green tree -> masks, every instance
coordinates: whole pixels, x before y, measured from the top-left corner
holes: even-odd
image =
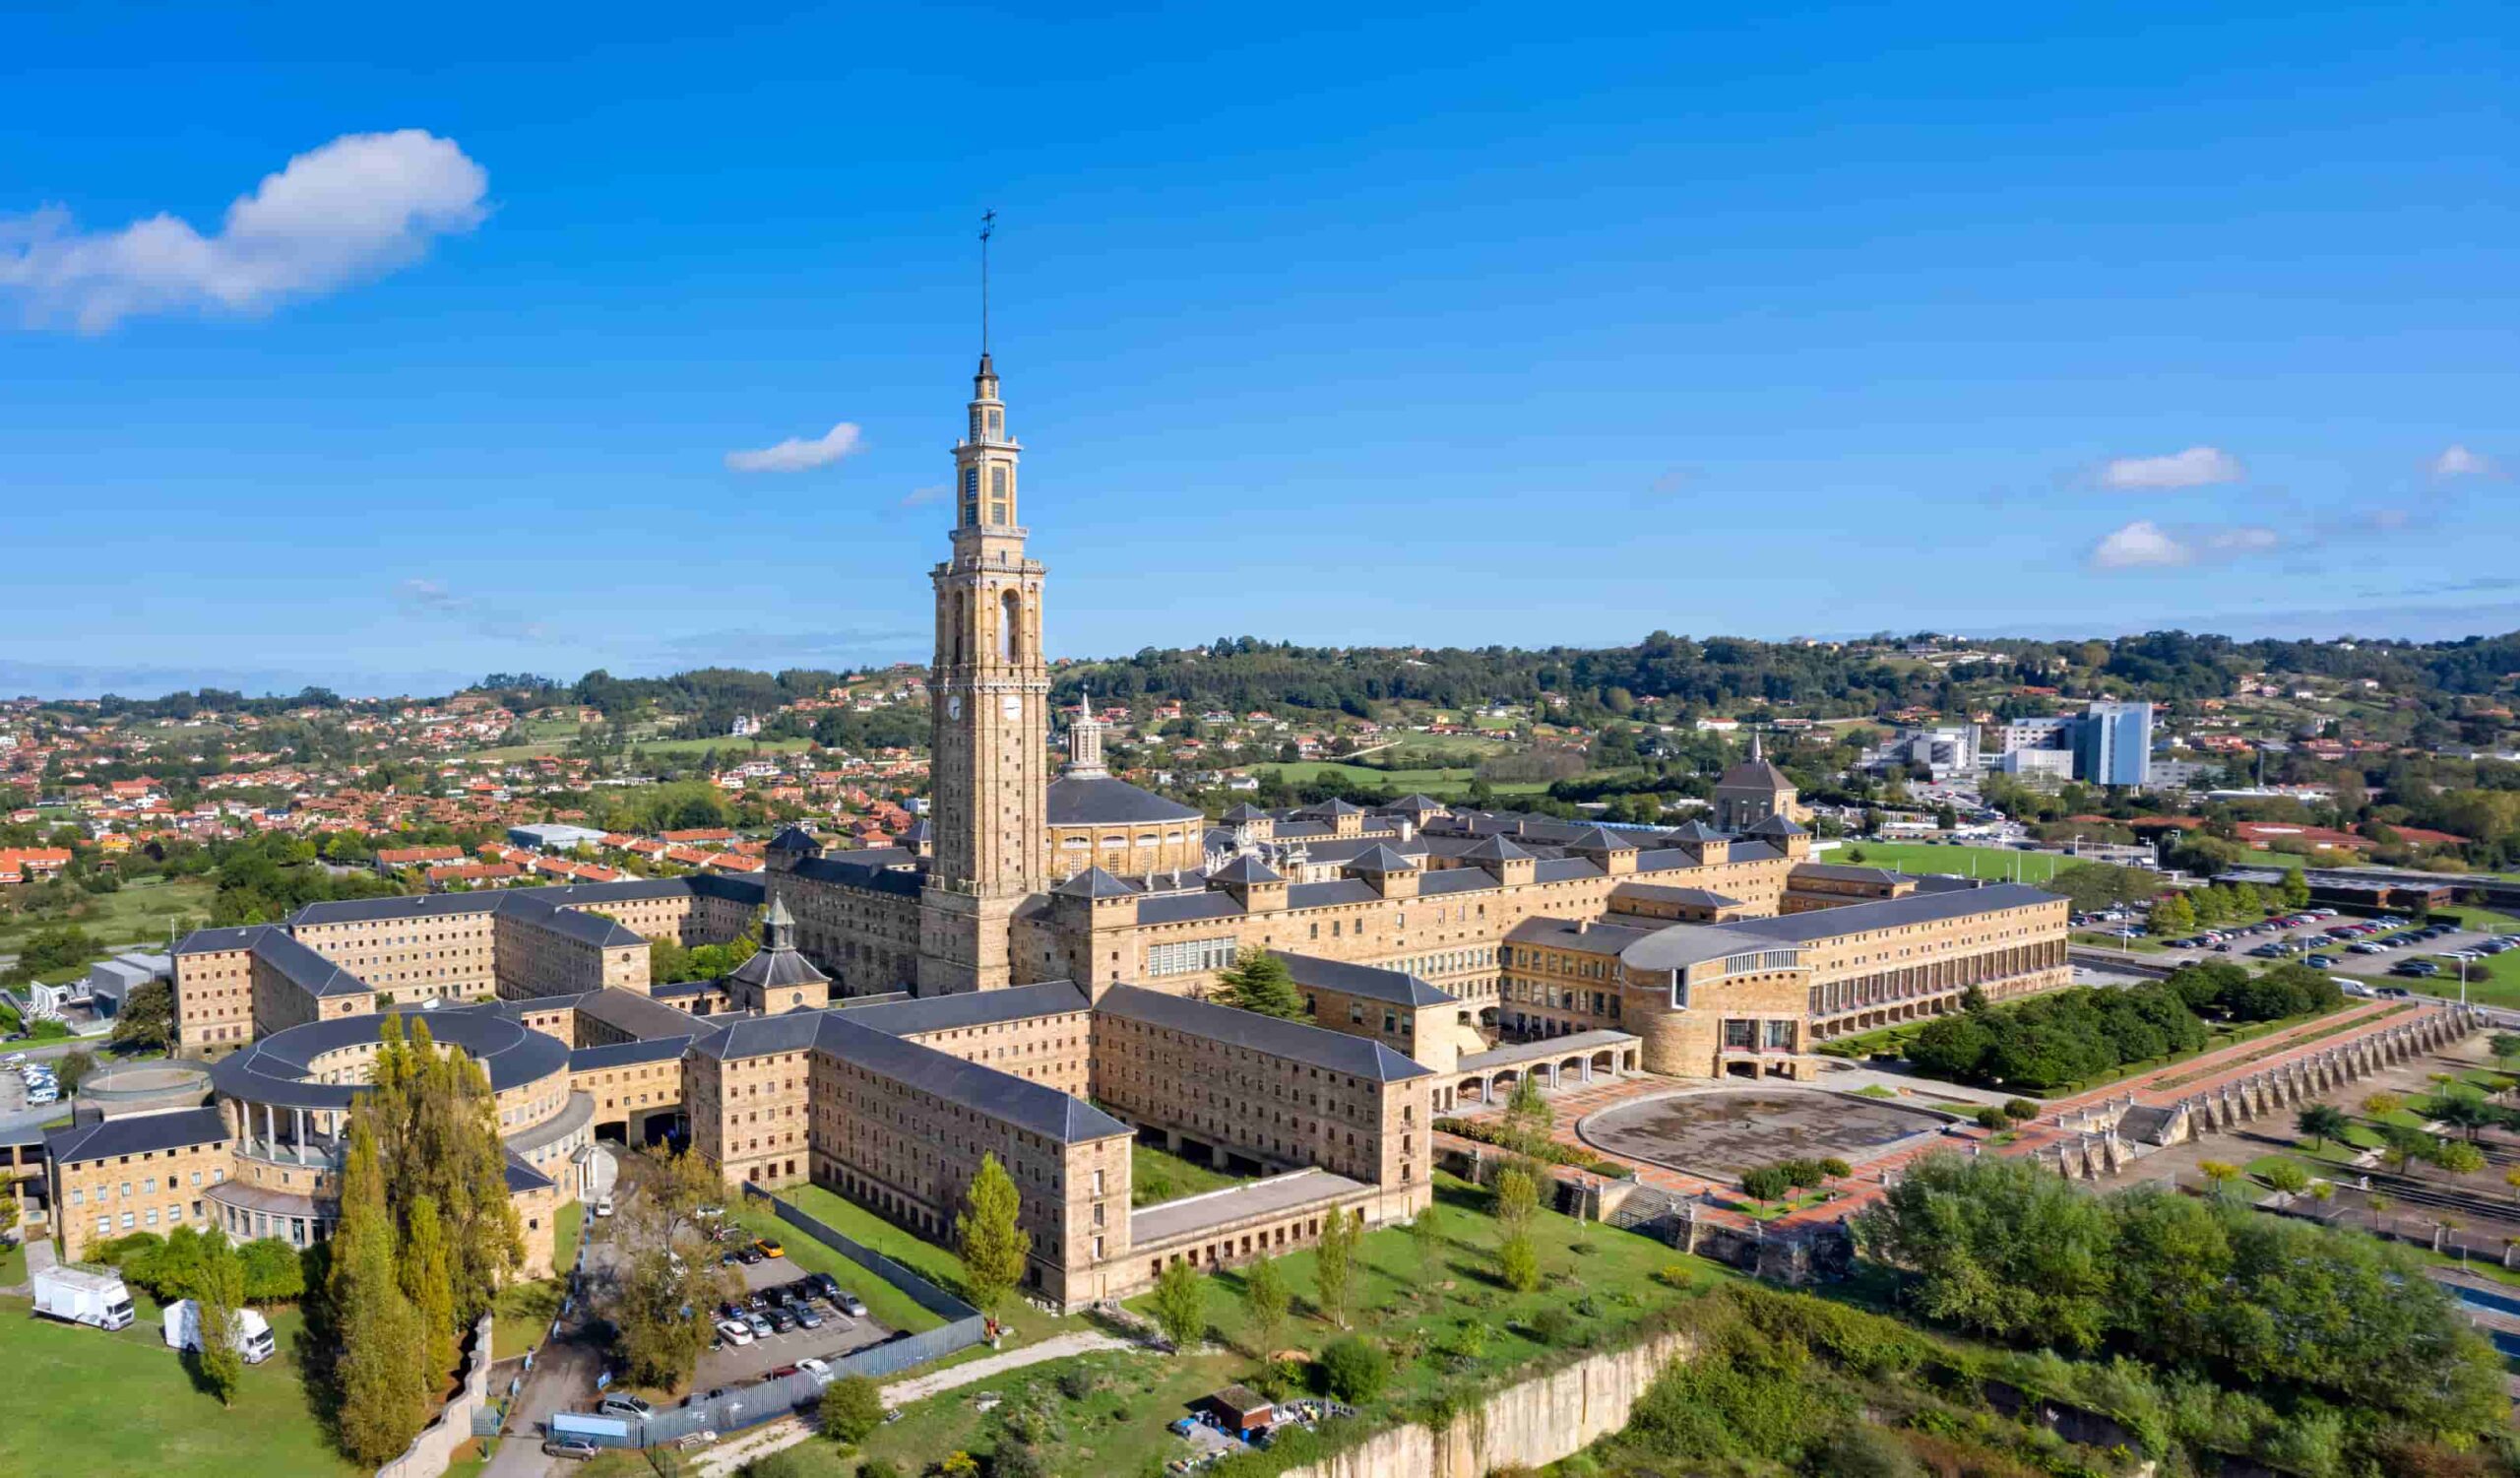
[[[1514,1230],[1506,1233],[1500,1244],[1498,1255],[1498,1273],[1503,1282],[1517,1293],[1531,1293],[1541,1287],[1542,1275],[1536,1244],[1528,1230]]]
[[[2487,1160],[2484,1151],[2475,1144],[2462,1140],[2449,1140],[2439,1143],[2427,1157],[2444,1172],[2454,1175],[2468,1175],[2481,1172],[2486,1168]]]
[[[2382,1120],[2405,1109],[2405,1099],[2394,1092],[2379,1091],[2366,1095],[2362,1101],[2360,1106],[2366,1119]]]
[[[1361,1227],[1361,1213],[1351,1214],[1334,1209],[1325,1215],[1316,1252],[1315,1274],[1316,1304],[1323,1316],[1339,1328],[1347,1327],[1356,1243]]]
[[[1497,1170],[1492,1196],[1492,1214],[1508,1234],[1527,1230],[1536,1215],[1539,1204],[1537,1184],[1532,1174],[1520,1164],[1508,1163]]]
[[[848,1376],[835,1381],[824,1390],[820,1404],[820,1414],[825,1434],[842,1444],[852,1446],[862,1442],[883,1425],[884,1411],[880,1390],[875,1382],[865,1376]]]
[[[1283,1270],[1274,1258],[1264,1257],[1248,1266],[1244,1276],[1244,1295],[1257,1347],[1253,1353],[1263,1360],[1272,1358],[1281,1345],[1292,1303],[1291,1292]]]
[[[1336,1339],[1323,1349],[1319,1358],[1325,1383],[1336,1398],[1354,1404],[1368,1401],[1380,1393],[1390,1377],[1390,1361],[1380,1346],[1353,1334]]]
[[[1421,1275],[1431,1276],[1437,1272],[1445,1227],[1442,1205],[1438,1202],[1431,1200],[1407,1227]]]
[[[2343,1111],[2327,1104],[2312,1104],[2300,1111],[2296,1121],[2297,1132],[2308,1138],[2314,1149],[2323,1147],[2328,1140],[2342,1140],[2352,1124]]]
[[[2507,1066],[2520,1058],[2520,1032],[2498,1031],[2488,1037],[2488,1050],[2497,1062]]]
[[[1940,1153],[1917,1160],[1875,1205],[1855,1220],[1858,1243],[1871,1257],[1917,1274],[1907,1295],[1921,1313],[1968,1330],[2009,1339],[2035,1335],[2072,1352],[2094,1348],[2110,1327],[2111,1220],[2098,1200],[2026,1161]]]
[[[449,1251],[434,1197],[423,1193],[411,1201],[399,1263],[402,1290],[415,1309],[424,1332],[427,1373],[433,1378],[441,1378],[454,1368],[457,1338]]]
[[[2194,909],[2181,894],[2174,891],[2163,895],[2154,904],[2148,916],[2148,928],[2156,938],[2180,936],[2193,932],[2197,926]]]
[[[1509,1098],[1502,1117],[1502,1142],[1516,1153],[1533,1162],[1543,1161],[1554,1127],[1554,1112],[1543,1094],[1538,1078],[1526,1072],[1518,1080]],[[1536,1163],[1529,1169],[1536,1179],[1544,1173]]]
[[[222,1406],[231,1406],[244,1373],[245,1361],[237,1346],[239,1312],[244,1304],[243,1265],[221,1232],[214,1229],[203,1239],[202,1253],[185,1294],[196,1302],[200,1342],[195,1366],[202,1383],[220,1399]]]
[[[327,1303],[335,1327],[334,1383],[341,1445],[351,1457],[372,1466],[401,1453],[424,1424],[428,1390],[423,1369],[425,1340],[417,1313],[403,1292],[395,1270],[395,1231],[377,1140],[368,1114],[352,1115],[348,1148],[341,1178],[339,1220],[329,1246]]]
[[[2226,1162],[2207,1160],[2199,1163],[2198,1169],[2211,1185],[2217,1197],[2227,1196],[2231,1185],[2239,1178],[2241,1172],[2238,1166]]]
[[[170,982],[153,979],[133,989],[114,1020],[108,1040],[127,1055],[166,1052],[174,1041],[173,995]]]
[[[2279,895],[2282,907],[2288,911],[2297,911],[2307,906],[2310,901],[2310,890],[2301,868],[2286,868],[2279,884]]]
[[[1019,1198],[1016,1185],[993,1154],[984,1154],[979,1170],[966,1190],[963,1209],[955,1219],[957,1247],[965,1271],[966,1290],[975,1306],[992,1315],[1024,1274],[1033,1240],[1018,1224]]]
[[[1309,1013],[1285,962],[1269,951],[1253,948],[1242,951],[1233,965],[1219,974],[1220,997],[1225,1003],[1261,1014],[1292,1020],[1309,1020]]]
[[[1169,1261],[1156,1280],[1152,1304],[1156,1322],[1177,1353],[1191,1354],[1207,1333],[1206,1281],[1185,1257]]]
[[[628,1376],[638,1384],[673,1386],[689,1379],[713,1334],[706,1296],[694,1294],[689,1277],[691,1258],[676,1267],[677,1253],[663,1246],[650,1246],[633,1258],[612,1304],[611,1321]]]
[[[64,1094],[75,1094],[81,1084],[95,1069],[96,1061],[93,1055],[83,1049],[72,1051],[64,1055],[55,1065],[55,1077]]]

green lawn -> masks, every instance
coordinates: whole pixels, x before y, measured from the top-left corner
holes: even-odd
[[[558,1314],[565,1295],[567,1276],[583,1235],[584,1215],[581,1203],[571,1200],[555,1212],[553,1278],[517,1283],[500,1291],[494,1305],[493,1359],[502,1361],[522,1355],[538,1343]]]
[[[1575,1337],[1610,1342],[1649,1314],[1733,1273],[1646,1239],[1543,1212],[1536,1228],[1545,1279],[1540,1292],[1519,1296],[1494,1283],[1490,1270],[1497,1232],[1482,1192],[1446,1179],[1438,1184],[1447,1221],[1431,1268],[1422,1265],[1410,1234],[1398,1229],[1368,1233],[1359,1250],[1355,1330],[1392,1351],[1396,1373],[1387,1392],[1363,1411],[1368,1422],[1400,1421],[1438,1388],[1457,1395],[1501,1381],[1547,1349],[1531,1337],[1527,1321],[1544,1308],[1562,1309],[1574,1319]],[[916,1473],[954,1451],[994,1452],[1012,1418],[1044,1434],[1039,1446],[1051,1473],[1107,1478],[1152,1474],[1189,1450],[1165,1425],[1188,1412],[1190,1402],[1257,1372],[1238,1271],[1206,1277],[1210,1317],[1223,1346],[1169,1359],[1139,1352],[1101,1353],[1024,1370],[914,1404],[869,1439],[863,1452]],[[1307,1250],[1279,1259],[1298,1302],[1281,1345],[1314,1352],[1341,1333],[1312,1310],[1314,1255]],[[805,1474],[836,1478],[855,1472],[859,1456],[816,1441],[794,1449]],[[1465,1325],[1482,1331],[1480,1349],[1457,1359],[1436,1353],[1439,1342],[1458,1341]],[[981,1414],[976,1400],[982,1388],[1003,1400],[995,1410]],[[1677,1287],[1655,1276],[1675,1269]]]
[[[1388,770],[1332,761],[1302,761],[1253,765],[1254,772],[1273,773],[1291,785],[1316,780],[1329,773],[1338,773],[1361,785],[1387,784],[1397,793],[1420,793],[1441,798],[1449,793],[1456,797],[1467,791],[1476,770],[1467,767]],[[1547,783],[1495,783],[1491,788],[1498,795],[1536,795],[1547,792]]]
[[[2047,880],[2058,867],[2070,865],[2074,859],[1989,847],[1937,845],[1927,843],[1852,840],[1816,856],[1816,860],[1834,864],[1888,868],[1918,873],[1947,873],[1987,878],[2010,879],[2018,872],[2020,880],[2035,883]]]
[[[1132,1206],[1143,1206],[1241,1185],[1248,1178],[1229,1175],[1143,1142],[1132,1144]]]
[[[279,1352],[270,1361],[246,1369],[235,1406],[226,1410],[195,1388],[181,1359],[162,1344],[158,1305],[136,1294],[139,1316],[132,1327],[112,1333],[35,1318],[27,1301],[0,1299],[0,1366],[9,1376],[0,1385],[0,1474],[149,1474],[156,1478],[222,1478],[245,1473],[319,1478],[367,1472],[332,1449],[310,1412],[294,1352],[302,1324],[293,1310],[270,1314]]]
[[[753,753],[792,753],[812,748],[811,740],[803,739],[762,739],[722,737],[712,738],[691,738],[641,741],[634,746],[634,755],[645,758],[667,757],[696,757],[714,749],[724,754]]]
[[[23,1244],[12,1243],[4,1250],[0,1250],[0,1287],[14,1286],[27,1280],[26,1253]]]
[[[33,932],[65,921],[78,924],[102,944],[117,947],[135,944],[165,945],[169,927],[187,918],[197,925],[208,919],[215,892],[214,884],[203,878],[151,878],[137,879],[112,893],[87,896],[65,918],[16,919],[0,923],[0,951]]]
[[[788,1259],[804,1271],[829,1272],[865,1301],[872,1317],[889,1327],[915,1332],[939,1326],[944,1321],[845,1255],[824,1246],[756,1204],[730,1200],[727,1211],[756,1233],[780,1241]],[[933,1246],[822,1188],[807,1186],[785,1190],[781,1194],[845,1235],[912,1268],[951,1292],[960,1293],[961,1265],[948,1250]],[[1058,1322],[1010,1299],[1007,1317],[1028,1342]]]

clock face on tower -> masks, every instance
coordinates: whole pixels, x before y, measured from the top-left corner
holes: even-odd
[[[960,694],[949,694],[947,702],[947,712],[949,720],[958,720],[962,717],[963,702]]]
[[[1001,699],[1001,712],[1004,719],[1013,720],[1021,719],[1023,707],[1020,695],[1008,694]]]

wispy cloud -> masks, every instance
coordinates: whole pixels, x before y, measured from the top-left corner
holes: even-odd
[[[788,438],[765,449],[729,451],[724,460],[727,469],[750,473],[790,473],[814,469],[838,462],[861,449],[862,433],[858,424],[843,421],[818,438]]]
[[[2171,530],[2149,520],[2136,520],[2105,535],[2088,554],[2089,566],[2104,571],[2174,567],[2238,558],[2278,550],[2284,543],[2277,531],[2252,525]]]
[[[219,232],[206,236],[186,222],[162,213],[112,232],[78,232],[66,208],[52,205],[26,216],[0,218],[0,289],[20,301],[27,326],[72,325],[84,332],[100,332],[131,316],[192,308],[261,313],[289,298],[315,295],[412,263],[438,235],[469,231],[485,217],[486,171],[448,140],[415,128],[387,133],[347,134],[296,158],[230,204]]]
[[[2430,470],[2434,479],[2445,480],[2468,477],[2490,477],[2498,475],[2499,469],[2493,459],[2459,444],[2453,444],[2445,449],[2433,460]]]
[[[2121,458],[2105,463],[2098,477],[2103,486],[2138,490],[2165,490],[2236,482],[2245,475],[2238,458],[2218,448],[2201,445],[2164,456]]]
[[[901,499],[899,506],[906,508],[921,507],[949,500],[953,487],[949,482],[922,486],[914,489]]]
[[[767,631],[756,628],[733,628],[664,636],[655,643],[655,651],[668,661],[761,667],[839,665],[914,658],[924,633],[909,627],[869,626],[809,631]]]
[[[416,618],[441,620],[461,625],[480,635],[503,639],[536,642],[550,642],[558,634],[552,626],[523,611],[454,590],[441,580],[413,576],[401,581],[395,588],[396,599],[406,612]]]

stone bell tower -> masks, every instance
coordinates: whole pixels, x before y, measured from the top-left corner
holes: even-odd
[[[923,996],[1010,985],[1008,927],[1017,903],[1046,886],[1048,852],[1045,808],[1049,679],[1040,641],[1043,566],[1025,555],[1026,530],[1018,523],[1018,444],[1007,432],[998,377],[984,349],[968,408],[968,433],[955,449],[957,515],[950,558],[934,567],[935,652],[931,676],[933,854],[922,895],[917,993]]]

